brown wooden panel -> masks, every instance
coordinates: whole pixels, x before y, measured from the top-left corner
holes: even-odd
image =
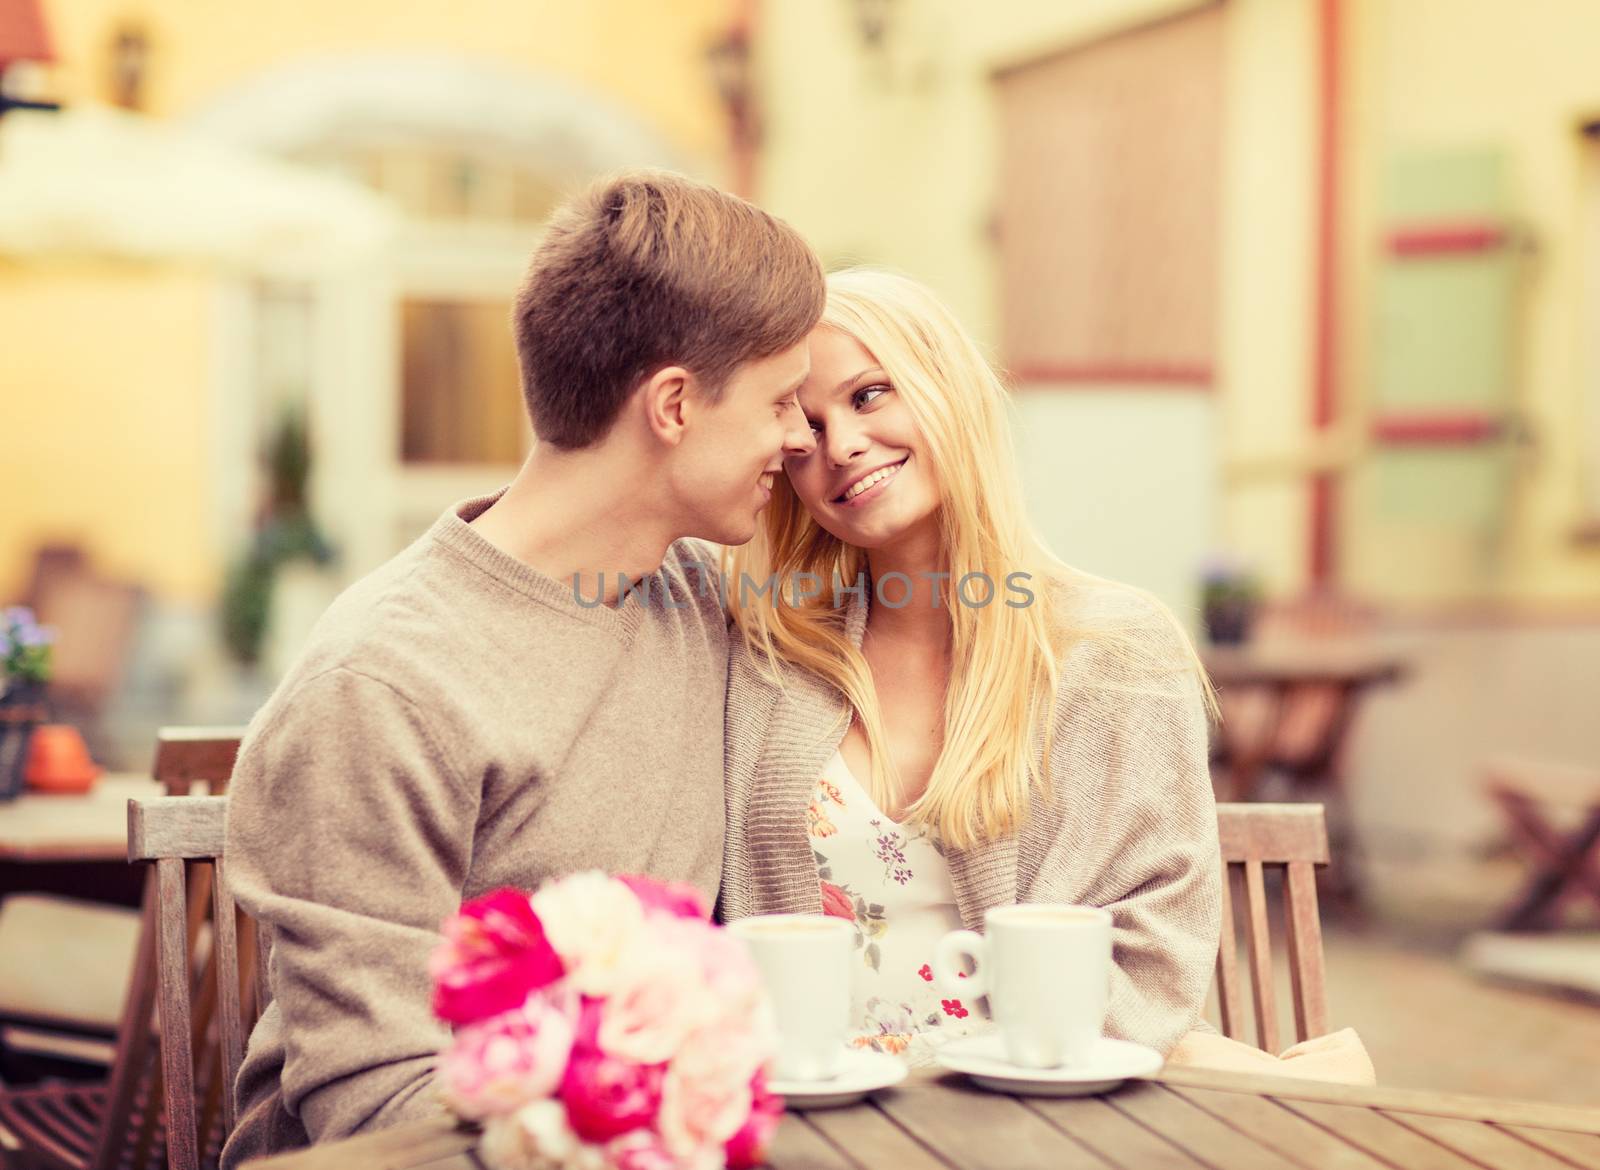
[[[1572,1170],[1570,1163],[1546,1151],[1483,1122],[1457,1118],[1404,1114],[1389,1112],[1388,1116],[1409,1128],[1494,1170]]]
[[[1406,1170],[1481,1170],[1476,1164],[1389,1118],[1379,1111],[1365,1106],[1333,1104],[1315,1101],[1289,1100],[1278,1098],[1278,1104],[1314,1122],[1349,1143]]]
[[[1004,358],[1013,369],[1065,372],[1067,380],[1209,383],[1214,363],[1218,274],[1222,21],[1221,7],[1207,7],[999,72],[995,81],[999,123],[999,180],[996,184]]]
[[[477,1131],[471,1127],[458,1125],[452,1118],[442,1116],[420,1122],[404,1124],[345,1140],[293,1151],[251,1163],[252,1170],[375,1170],[379,1167],[418,1167],[475,1149],[479,1140]]]
[[[1279,1170],[1300,1165],[1185,1100],[1166,1086],[1151,1082],[1141,1082],[1106,1098],[1116,1108],[1208,1164],[1233,1170]]]
[[[862,1165],[870,1167],[893,1167],[897,1170],[945,1170],[950,1164],[936,1156],[879,1109],[870,1107],[816,1111],[806,1115],[807,1123]]]
[[[210,795],[221,795],[225,790],[233,768],[244,729],[240,727],[210,727],[175,726],[160,728],[152,778],[165,785],[168,795],[187,795],[192,784],[197,781],[207,782]]]
[[[1285,888],[1287,897],[1286,936],[1297,1041],[1301,1041],[1328,1033],[1324,954],[1313,866],[1308,861],[1294,861],[1287,865]]]
[[[158,891],[158,975],[162,1063],[165,1094],[169,1164],[172,1170],[196,1170],[198,1158],[188,987],[189,974],[185,906],[184,864],[180,860],[164,858],[156,863]],[[166,798],[187,805],[200,798]]]
[[[222,855],[225,833],[227,797],[205,797],[183,796],[128,801],[128,857],[130,861],[146,861],[158,858],[210,859]]]
[[[962,1170],[1036,1170],[1041,1166],[1058,1170],[1106,1170],[1105,1162],[1013,1098],[977,1090],[959,1078],[951,1077],[937,1081],[912,1081],[878,1100],[884,1113]]]
[[[1506,1126],[1506,1131],[1544,1150],[1558,1155],[1587,1170],[1600,1170],[1600,1135],[1586,1134],[1540,1129],[1523,1126]]]
[[[401,304],[401,418],[400,455],[404,463],[489,464],[510,466],[521,462],[529,426],[522,393],[518,361],[511,334],[510,305],[500,301],[406,300]]]
[[[1244,1029],[1244,1017],[1238,959],[1238,946],[1234,910],[1234,886],[1228,867],[1224,864],[1222,876],[1221,899],[1221,923],[1217,969],[1217,994],[1222,1034],[1230,1038],[1241,1039]]]
[[[799,1115],[791,1114],[784,1118],[774,1137],[769,1150],[768,1163],[771,1170],[856,1170],[858,1163],[845,1155]],[[870,1163],[859,1163],[863,1168]]]
[[[1187,1152],[1153,1132],[1098,1096],[1055,1100],[1041,1098],[1028,1100],[1027,1105],[1078,1142],[1088,1147],[1110,1164],[1130,1170],[1195,1170],[1204,1166]]]
[[[1318,1101],[1399,1111],[1404,1113],[1477,1119],[1499,1123],[1600,1135],[1600,1108],[1502,1099],[1383,1086],[1357,1086],[1196,1068],[1168,1067],[1153,1078],[1162,1083],[1258,1094],[1293,1101]]]
[[[1265,1097],[1200,1089],[1190,1087],[1171,1090],[1218,1119],[1276,1150],[1288,1158],[1315,1166],[1322,1170],[1387,1170],[1387,1164],[1306,1118]]]
[[[1256,1044],[1264,1050],[1276,1055],[1280,1050],[1273,968],[1263,869],[1260,862],[1247,862],[1244,867],[1244,879],[1247,901],[1247,950],[1251,975],[1251,987],[1256,1029]]]
[[[1247,803],[1239,804],[1224,803],[1217,806],[1220,847],[1224,859],[1231,862],[1256,861],[1270,863],[1307,862],[1326,865],[1330,858],[1323,805],[1315,803],[1290,804]]]

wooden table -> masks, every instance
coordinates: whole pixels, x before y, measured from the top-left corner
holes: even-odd
[[[918,1072],[904,1085],[864,1105],[786,1117],[773,1144],[773,1170],[1144,1170],[1155,1167],[1227,1170],[1343,1168],[1347,1170],[1600,1170],[1600,1110],[1492,1100],[1396,1089],[1369,1089],[1187,1069],[1166,1071],[1153,1081],[1132,1083],[1103,1098],[1019,1099],[981,1092],[956,1076]],[[474,1133],[442,1120],[418,1123],[253,1163],[265,1170],[481,1170]]]
[[[1300,783],[1336,787],[1342,748],[1360,700],[1370,688],[1398,681],[1405,671],[1402,660],[1381,648],[1361,641],[1307,640],[1301,642],[1206,648],[1203,662],[1226,707],[1234,700],[1258,698],[1266,710],[1253,727],[1225,717],[1218,729],[1218,757],[1225,769],[1225,781],[1217,799],[1229,801],[1253,800],[1260,780],[1269,767],[1287,771]],[[1297,731],[1304,742],[1286,743],[1286,730]],[[1304,727],[1286,728],[1291,721]]]
[[[104,774],[89,793],[78,795],[28,793],[0,806],[0,863],[90,862],[127,861],[127,801],[131,798],[147,798],[162,795],[162,787],[146,774]]]

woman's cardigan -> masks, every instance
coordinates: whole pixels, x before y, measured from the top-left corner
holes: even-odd
[[[1020,901],[1103,906],[1113,913],[1113,974],[1106,1033],[1168,1052],[1198,1021],[1218,954],[1221,878],[1216,812],[1207,763],[1207,718],[1201,685],[1185,636],[1163,606],[1141,594],[1089,576],[1052,584],[1059,624],[1077,632],[1061,656],[1047,799],[1036,797],[1018,834],[948,854],[960,916],[966,927],[981,930],[986,909]],[[733,640],[726,708],[727,833],[719,911],[727,921],[756,914],[821,912],[820,883],[805,816],[817,779],[849,727],[849,705],[837,690],[807,670],[785,665],[781,688],[759,671],[739,638]],[[869,604],[855,595],[844,618],[849,637],[860,646]]]

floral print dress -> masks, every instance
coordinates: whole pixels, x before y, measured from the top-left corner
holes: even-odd
[[[932,834],[903,826],[882,813],[836,751],[817,780],[807,812],[807,828],[821,878],[824,913],[851,920],[856,929],[856,963],[852,985],[852,1045],[899,1055],[914,1065],[931,1063],[934,1048],[950,1039],[975,1032],[984,1021],[978,1005],[942,994],[933,982],[931,963],[936,945],[947,932],[961,928],[949,866]]]

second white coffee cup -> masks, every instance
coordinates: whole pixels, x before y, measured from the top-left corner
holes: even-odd
[[[818,915],[759,915],[732,922],[727,929],[746,943],[765,981],[779,1035],[779,1050],[771,1072],[774,1080],[823,1080],[838,1074],[845,1057],[851,1002],[851,962],[855,938],[854,926],[841,918]]]
[[[1051,1068],[1084,1061],[1101,1036],[1108,1005],[1112,950],[1110,913],[1102,908],[1055,904],[1023,904],[990,909],[985,916],[985,934],[960,930],[944,936],[935,950],[933,971],[939,986],[948,994],[974,998],[987,993],[992,1014],[1012,1064],[1028,1068]],[[963,975],[968,957],[977,965],[973,972]]]

